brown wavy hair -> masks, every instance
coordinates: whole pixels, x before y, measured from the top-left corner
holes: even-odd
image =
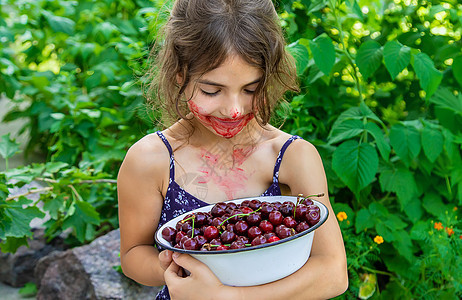
[[[153,62],[151,69],[148,73],[148,87],[146,95],[149,103],[156,110],[161,109],[163,122],[169,124],[185,117],[188,112],[185,100],[181,100],[186,87],[194,76],[199,77],[221,65],[230,54],[237,54],[249,64],[260,69],[263,75],[255,91],[252,107],[259,125],[265,125],[269,122],[273,108],[287,91],[298,91],[294,59],[285,51],[285,41],[277,13],[271,0],[176,0],[171,11],[170,16],[162,31],[163,36],[159,36],[157,41],[150,54]],[[184,80],[178,85],[177,74]]]

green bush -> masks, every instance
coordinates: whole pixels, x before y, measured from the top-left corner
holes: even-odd
[[[289,43],[288,49],[296,59],[301,91],[299,95],[287,95],[288,102],[277,112],[279,119],[287,117],[282,128],[287,132],[300,135],[315,144],[322,156],[329,183],[329,193],[343,233],[349,265],[350,288],[341,298],[410,299],[459,299],[462,295],[462,281],[460,207],[462,203],[462,5],[455,1],[278,0],[276,6]],[[145,108],[142,92],[143,75],[149,61],[147,54],[160,24],[165,20],[162,1],[83,1],[21,1],[1,0],[0,33],[0,92],[19,105],[3,121],[25,118],[28,122],[24,129],[31,133],[27,151],[42,150],[48,158],[46,163],[6,171],[0,177],[0,237],[2,250],[15,251],[31,234],[27,221],[48,211],[51,217],[46,224],[50,238],[71,227],[74,233],[69,241],[74,245],[88,242],[110,229],[117,227],[115,180],[119,165],[128,147],[145,134],[153,131],[156,114]],[[42,206],[23,197],[8,199],[8,187],[21,185],[37,178],[49,184],[40,199]],[[5,136],[0,144],[0,154],[7,159],[16,153],[16,145]],[[291,116],[284,115],[288,108]]]

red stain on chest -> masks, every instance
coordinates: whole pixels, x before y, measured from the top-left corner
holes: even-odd
[[[220,188],[226,195],[228,199],[234,199],[236,196],[236,192],[246,188],[245,184],[249,176],[244,169],[240,167],[246,160],[254,149],[254,147],[248,147],[246,148],[239,148],[234,150],[232,154],[233,163],[231,165],[222,159],[221,155],[217,154],[213,154],[206,150],[201,150],[201,159],[205,162],[204,166],[200,167],[198,171],[203,174],[197,182],[203,184],[211,182]]]

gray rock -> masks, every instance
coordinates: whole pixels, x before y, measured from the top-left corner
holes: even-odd
[[[0,250],[0,281],[14,287],[20,287],[29,282],[35,282],[34,271],[36,265],[39,260],[40,259],[55,250],[63,250],[66,248],[62,239],[57,238],[47,244],[44,234],[44,229],[36,229],[31,230],[33,231],[33,239],[29,240],[29,247],[23,246],[19,247],[17,251],[14,254],[10,253],[2,253]]]
[[[95,240],[91,244],[75,248],[60,252],[54,252],[40,260],[35,271],[36,277],[39,281],[39,287],[37,295],[37,300],[46,299],[122,299],[155,299],[155,296],[161,287],[149,287],[141,285],[126,277],[114,269],[120,264],[119,256],[120,238],[120,234],[119,230],[115,230]]]

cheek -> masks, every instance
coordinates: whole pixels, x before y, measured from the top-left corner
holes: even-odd
[[[195,102],[191,100],[187,103],[190,110],[194,115],[197,118],[203,122],[208,122],[207,115],[208,115],[207,111],[200,106]]]

